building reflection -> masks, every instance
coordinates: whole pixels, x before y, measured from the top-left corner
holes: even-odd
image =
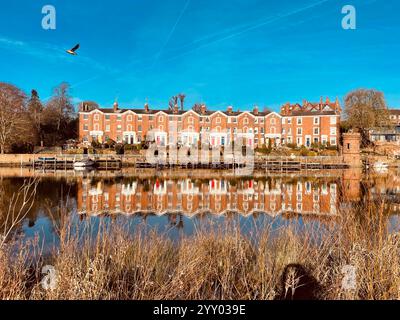
[[[190,217],[203,214],[223,215],[236,214],[247,216],[258,214],[267,214],[273,217],[285,214],[336,216],[339,199],[340,178],[320,179],[280,178],[256,179],[218,179],[196,180],[187,179],[179,180],[133,180],[127,181],[123,179],[118,181],[82,179],[78,184],[77,200],[78,212],[85,215],[94,216],[108,214],[141,215],[145,214],[166,215],[183,215]]]

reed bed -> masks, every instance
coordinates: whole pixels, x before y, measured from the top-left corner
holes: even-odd
[[[59,244],[48,254],[43,253],[39,241],[34,239],[28,242],[8,242],[0,247],[0,299],[43,299],[47,300],[70,299],[117,299],[130,300],[177,299],[212,300],[229,299],[250,300],[294,299],[400,299],[400,237],[395,233],[389,233],[387,229],[387,216],[382,206],[378,205],[368,211],[363,208],[355,208],[342,212],[337,220],[322,232],[315,227],[300,233],[293,224],[273,231],[270,224],[259,228],[249,236],[242,233],[236,225],[228,222],[216,228],[208,229],[200,228],[191,236],[183,236],[177,241],[172,241],[168,236],[149,231],[129,232],[126,225],[101,223],[93,235],[86,223],[85,230],[77,230],[83,223],[74,224],[69,213],[65,213],[58,225]],[[348,264],[356,269],[356,287],[349,289],[343,288],[343,269]],[[54,288],[44,289],[42,267],[50,264],[56,271]]]

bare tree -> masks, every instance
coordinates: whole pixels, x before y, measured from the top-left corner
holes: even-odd
[[[76,119],[72,100],[69,94],[69,86],[67,83],[63,83],[54,89],[54,95],[51,100],[47,103],[43,113],[43,122],[48,144],[52,144],[53,145],[65,140],[72,138],[70,133],[71,129],[70,126]]]
[[[169,109],[171,110],[175,109],[174,108],[178,103],[178,98],[179,100],[178,96],[175,96],[171,97],[171,98],[169,102]]]
[[[5,83],[0,83],[0,153],[4,154],[7,148],[8,148],[14,143],[29,141],[32,137],[31,123],[28,114],[26,107],[26,95],[19,89],[13,85]]]
[[[372,89],[372,90],[359,89],[349,93],[345,98],[345,112],[347,123],[350,128],[357,129],[361,134],[363,138],[363,146],[367,143],[368,129],[375,127],[386,127],[390,126],[388,106],[387,107],[383,93]]]
[[[180,101],[181,107],[182,112],[184,109],[184,103],[186,96],[185,94],[181,93],[182,94],[178,94],[178,97]]]

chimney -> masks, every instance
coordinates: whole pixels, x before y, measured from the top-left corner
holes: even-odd
[[[307,100],[303,100],[303,106],[305,106],[309,103],[308,102]]]
[[[228,106],[227,111],[229,114],[232,114],[233,110],[233,107],[232,106]]]
[[[150,110],[149,107],[148,103],[145,103],[144,108],[145,112],[148,113],[149,113]]]
[[[258,116],[259,110],[258,106],[254,106],[253,112],[256,116],[257,114]]]
[[[118,103],[116,100],[113,105],[113,110],[115,114],[118,110]]]
[[[179,112],[179,108],[177,104],[175,104],[173,109],[173,113],[176,114]]]
[[[326,104],[330,104],[330,100],[328,96],[326,99]]]

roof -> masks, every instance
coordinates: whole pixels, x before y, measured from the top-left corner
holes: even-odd
[[[389,113],[392,115],[400,115],[400,109],[389,109]]]
[[[339,115],[337,112],[333,111],[320,111],[314,110],[316,111],[296,111],[292,112],[289,116],[311,116],[328,115]]]

